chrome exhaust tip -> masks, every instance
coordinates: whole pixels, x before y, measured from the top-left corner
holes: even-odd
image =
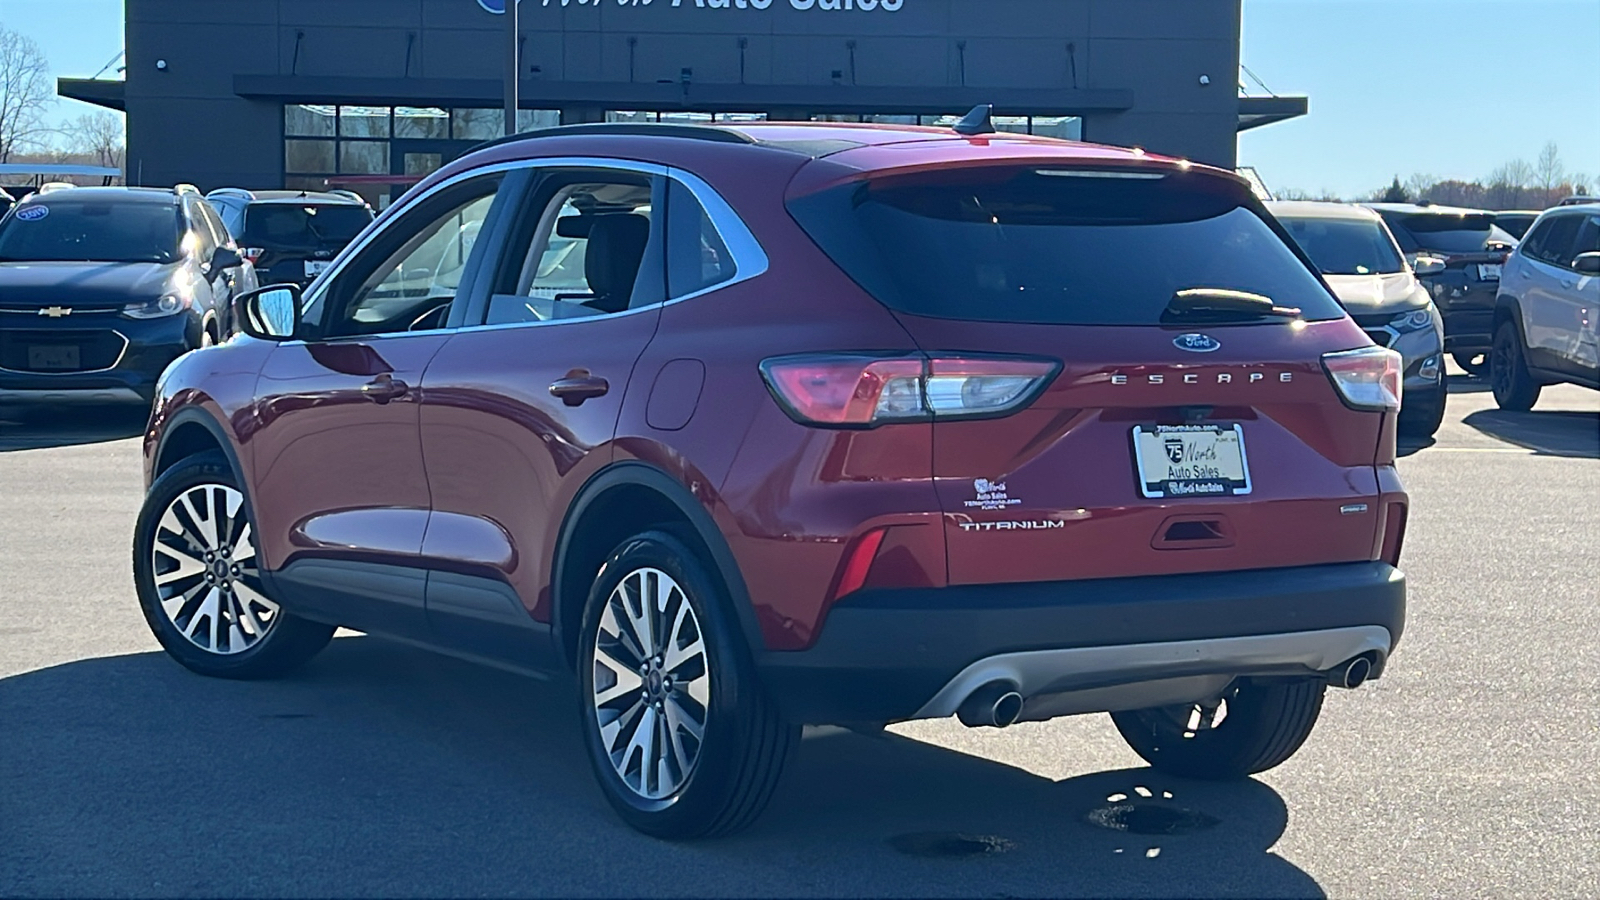
[[[958,706],[957,717],[967,727],[991,727],[1004,728],[1014,723],[1021,714],[1024,700],[1011,682],[995,681],[984,685],[975,690]]]
[[[1349,689],[1356,689],[1366,682],[1371,675],[1373,668],[1372,660],[1364,655],[1353,658],[1328,672],[1328,682],[1334,686]]]

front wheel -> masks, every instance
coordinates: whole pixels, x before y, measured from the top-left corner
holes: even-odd
[[[1319,716],[1326,686],[1323,682],[1308,679],[1293,681],[1236,680],[1220,697],[1202,703],[1111,713],[1114,723],[1129,746],[1155,768],[1184,777],[1212,780],[1236,780],[1276,767],[1295,753],[1311,733]]]
[[[1519,331],[1512,321],[1504,321],[1496,332],[1492,351],[1491,384],[1494,398],[1499,408],[1514,411],[1528,411],[1538,401],[1542,388],[1528,369]]]
[[[1399,431],[1404,436],[1416,439],[1424,439],[1432,437],[1442,425],[1446,412],[1448,397],[1448,385],[1441,379],[1438,386],[1425,392],[1407,393],[1404,398],[1398,424]]]
[[[138,517],[133,545],[133,568],[137,596],[149,627],[168,654],[190,670],[209,676],[242,679],[266,678],[283,674],[309,660],[329,642],[335,628],[297,618],[285,612],[263,584],[248,506],[236,476],[221,454],[207,453],[181,461],[154,481]]]
[[[583,729],[593,769],[608,801],[631,827],[667,839],[688,839],[732,833],[750,824],[767,805],[799,731],[783,720],[756,679],[752,664],[734,626],[725,589],[700,557],[673,534],[651,530],[624,541],[603,566],[587,601],[581,638],[579,674]]]

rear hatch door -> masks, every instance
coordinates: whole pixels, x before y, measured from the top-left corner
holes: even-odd
[[[1239,180],[1198,169],[1083,171],[1010,163],[1004,167],[891,175],[790,200],[794,216],[857,281],[894,311],[933,363],[960,372],[967,358],[1057,361],[1057,373],[1019,409],[935,420],[933,466],[945,521],[950,583],[1021,582],[1278,567],[1372,559],[1378,529],[1376,460],[1393,437],[1384,414],[1347,407],[1323,367],[1323,354],[1371,345]],[[1174,303],[1180,290],[1242,291],[1274,301],[1276,312],[1253,314]]]

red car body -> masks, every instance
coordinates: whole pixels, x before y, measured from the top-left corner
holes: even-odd
[[[728,585],[740,628],[767,686],[794,720],[810,722],[886,721],[954,711],[934,698],[975,662],[1016,653],[1377,628],[1383,640],[1330,647],[1295,662],[1267,658],[1251,671],[1316,675],[1361,653],[1380,671],[1403,626],[1404,589],[1397,565],[1409,501],[1395,472],[1395,412],[1350,408],[1324,368],[1324,355],[1370,345],[1348,316],[1294,324],[1130,325],[1025,324],[918,316],[888,308],[841,268],[796,219],[790,201],[856,181],[1012,165],[1188,174],[1189,164],[1126,150],[1010,135],[965,136],[935,129],[752,125],[738,131],[757,143],[596,129],[503,143],[469,155],[432,176],[385,213],[312,290],[437,187],[471,173],[575,159],[656,165],[699,177],[737,213],[765,256],[762,272],[688,299],[551,327],[453,327],[340,341],[239,339],[185,358],[167,372],[144,446],[147,481],[198,450],[222,449],[236,467],[254,512],[261,564],[288,608],[314,618],[530,668],[572,667],[582,606],[598,565],[619,539],[646,523],[673,522],[696,540]],[[924,357],[1022,357],[1055,363],[1058,371],[1024,407],[1001,416],[838,429],[800,422],[778,402],[761,366],[774,358],[843,352]],[[1142,497],[1128,445],[1132,426],[1237,423],[1247,438],[1252,492],[1237,497]],[[1201,329],[1221,347],[1201,356],[1175,346],[1174,337]],[[1110,681],[1101,667],[1080,682],[1051,682],[1044,694],[1098,689]],[[1038,704],[1032,717],[1116,706],[1087,696],[1081,704]],[[1161,677],[1207,673],[1204,665],[1161,669]]]

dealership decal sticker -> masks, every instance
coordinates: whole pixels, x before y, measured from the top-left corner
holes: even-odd
[[[19,210],[16,214],[16,218],[21,221],[30,222],[35,222],[46,218],[49,214],[49,209],[45,206],[32,206]]]
[[[980,478],[973,481],[977,497],[973,500],[968,500],[964,502],[965,507],[986,510],[1000,510],[1023,503],[1020,498],[1012,498],[1008,496],[1006,484],[993,482],[987,479]]]

